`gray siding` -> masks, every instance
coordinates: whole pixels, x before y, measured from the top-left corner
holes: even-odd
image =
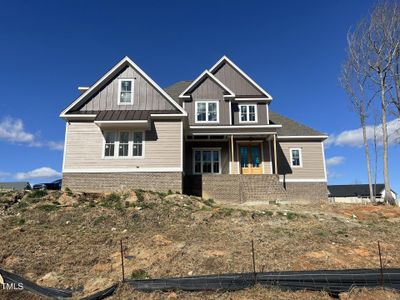
[[[246,79],[239,73],[227,63],[224,63],[221,67],[214,72],[214,75],[238,96],[242,95],[255,96],[266,97]]]
[[[159,92],[143,77],[131,67],[129,66],[108,82],[79,109],[85,111],[121,110],[175,110],[172,104]],[[134,101],[133,105],[118,105],[118,79],[124,79],[134,79]]]
[[[242,104],[250,104],[249,102],[245,101],[244,101],[240,103],[232,103],[232,107],[233,119],[232,118],[233,125],[261,125],[267,125],[267,112],[266,103],[257,103],[257,118],[258,122],[256,123],[240,123],[239,120],[239,105]]]
[[[191,96],[191,101],[184,102],[184,107],[188,114],[188,119],[189,125],[229,125],[230,123],[229,112],[229,101],[224,100],[223,95],[223,89],[210,79],[208,78],[198,86],[193,92]],[[195,102],[199,100],[219,100],[219,124],[211,123],[213,124],[202,123],[200,124],[195,122]]]

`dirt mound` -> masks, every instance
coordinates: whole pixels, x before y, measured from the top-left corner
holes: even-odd
[[[268,205],[261,207],[222,204],[192,196],[138,191],[123,191],[119,193],[93,194],[66,192],[32,192],[0,194],[0,241],[0,266],[36,282],[61,288],[82,288],[83,292],[77,296],[90,294],[121,280],[120,240],[123,239],[125,273],[127,278],[138,279],[252,271],[251,239],[255,241],[256,267],[258,271],[353,268],[379,268],[376,242],[380,239],[385,267],[400,267],[400,257],[397,250],[400,241],[400,236],[396,229],[400,222],[399,209],[387,206],[322,204],[314,205]],[[261,289],[253,289],[232,293],[155,293],[147,294],[120,289],[120,299],[141,299],[145,295],[152,299],[174,298],[183,299],[274,299],[296,298],[305,299],[324,299],[325,294],[305,292],[292,293]]]

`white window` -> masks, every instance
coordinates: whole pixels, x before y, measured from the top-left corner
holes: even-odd
[[[134,132],[133,135],[133,148],[132,155],[135,157],[142,157],[143,155],[143,132]]]
[[[193,174],[216,173],[221,173],[221,157],[220,153],[221,153],[219,149],[193,149]]]
[[[104,133],[104,158],[144,158],[144,132],[140,131],[133,131],[109,131]]]
[[[299,148],[291,148],[290,150],[290,154],[291,166],[296,168],[297,167],[302,167],[302,158],[301,149]]]
[[[257,121],[257,108],[256,104],[247,104],[245,105],[239,105],[239,114],[240,114],[239,118],[239,122],[242,123],[256,123]]]
[[[214,123],[218,123],[219,121],[219,101],[196,101],[195,113],[196,119],[196,123],[207,122]]]
[[[134,80],[132,79],[121,79],[119,80],[118,99],[118,104],[121,105],[129,105],[133,104],[133,96]]]
[[[109,132],[105,133],[105,143],[104,156],[107,157],[112,157],[114,156],[116,139],[116,133],[114,132]]]
[[[119,152],[118,156],[121,157],[127,157],[129,152],[129,132],[122,131],[124,132],[119,132]]]

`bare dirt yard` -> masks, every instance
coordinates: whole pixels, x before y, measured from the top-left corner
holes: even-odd
[[[114,194],[84,194],[80,193],[35,191],[31,192],[0,192],[0,268],[20,275],[43,286],[75,289],[74,297],[78,298],[103,289],[121,280],[120,238],[124,240],[125,254],[125,271],[128,278],[152,278],[252,271],[251,239],[255,245],[257,271],[271,271],[358,268],[379,268],[377,241],[381,241],[384,267],[400,267],[400,208],[387,206],[330,204],[326,203],[279,205],[256,204],[252,205],[227,205],[204,199],[177,194],[164,194],[139,191],[125,191]],[[121,286],[111,299],[330,299],[329,295],[322,292],[288,292],[257,287],[236,292],[205,292],[199,293],[169,292],[145,293],[136,291],[128,286]],[[343,299],[400,299],[400,294],[391,291],[375,290],[356,290],[339,295]],[[11,292],[2,290],[0,298],[11,299],[43,299],[26,292]]]

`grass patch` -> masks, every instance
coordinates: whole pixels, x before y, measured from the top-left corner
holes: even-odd
[[[45,212],[51,212],[55,211],[59,209],[59,206],[58,205],[50,204],[46,204],[38,206],[37,207],[38,209]]]
[[[140,202],[144,202],[144,199],[143,190],[136,190],[135,192],[137,197],[137,201]]]
[[[215,202],[211,197],[210,199],[204,200],[203,201],[204,204],[208,206],[213,207],[217,204]]]
[[[107,218],[107,217],[103,215],[98,217],[94,220],[94,225],[97,225],[105,221]]]
[[[48,194],[47,190],[33,190],[29,195],[28,197],[31,198],[41,198],[47,195]]]
[[[26,201],[20,201],[19,203],[18,201],[17,207],[18,209],[25,210],[29,205],[30,204]]]
[[[343,228],[336,231],[336,233],[340,235],[347,235],[347,229]]]
[[[145,270],[141,269],[137,270],[132,271],[131,276],[132,279],[140,280],[149,279],[150,277]]]

